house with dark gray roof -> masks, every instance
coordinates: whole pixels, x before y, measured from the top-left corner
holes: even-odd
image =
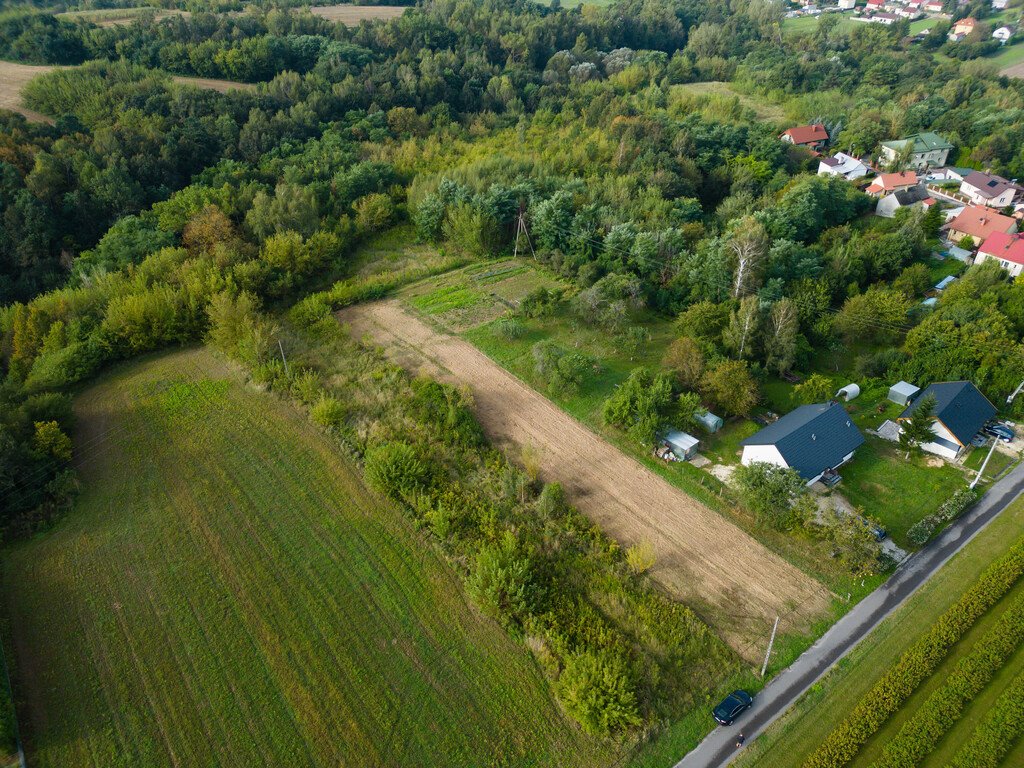
[[[961,183],[960,192],[977,205],[985,205],[990,207],[1001,208],[1011,205],[1020,191],[1018,185],[999,176],[978,171],[972,171]]]
[[[843,407],[838,402],[804,405],[797,408],[742,442],[742,464],[747,465],[760,461],[794,469],[811,485],[829,471],[834,470],[852,459],[855,451],[865,440]]]
[[[919,446],[924,450],[948,459],[958,458],[985,424],[996,415],[997,410],[977,388],[973,383],[965,381],[934,383],[918,394],[898,418],[898,422],[908,420],[919,406],[930,396],[934,397],[936,402],[932,427],[935,438],[930,442]]]

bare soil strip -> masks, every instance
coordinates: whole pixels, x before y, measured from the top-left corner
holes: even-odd
[[[489,437],[503,447],[538,449],[544,478],[562,482],[576,506],[623,546],[649,540],[656,550],[657,563],[650,574],[674,597],[693,607],[744,657],[753,661],[764,653],[767,631],[776,615],[781,615],[783,631],[803,631],[827,610],[830,595],[823,586],[764,547],[740,529],[628,457],[462,339],[434,329],[392,300],[350,307],[337,315],[358,338],[366,337],[383,347],[390,358],[411,371],[423,371],[469,388],[474,396],[476,414]]]
[[[333,22],[340,22],[350,27],[357,27],[362,20],[388,20],[398,17],[406,10],[407,6],[375,6],[344,4],[328,6],[316,6],[309,9],[312,14]]]
[[[999,74],[1007,77],[1018,78],[1024,78],[1024,62],[1004,68]]]

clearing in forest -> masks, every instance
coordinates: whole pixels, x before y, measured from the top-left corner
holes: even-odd
[[[350,27],[358,26],[362,20],[389,20],[402,15],[408,6],[379,6],[365,5],[339,4],[328,6],[316,6],[309,8],[312,14],[333,22],[339,22]]]
[[[83,489],[74,509],[50,531],[3,552],[6,646],[30,765],[40,768],[144,766],[458,766],[491,764],[496,754],[517,766],[608,766],[612,750],[587,738],[559,712],[545,679],[525,645],[467,606],[460,580],[402,513],[366,491],[353,467],[303,414],[278,398],[246,386],[236,372],[207,350],[195,348],[120,367],[76,398],[76,448]]]
[[[752,661],[764,653],[765,629],[779,614],[782,632],[804,632],[829,609],[829,595],[822,586],[726,520],[618,450],[464,340],[426,324],[394,300],[354,306],[338,314],[357,337],[368,336],[401,366],[429,373],[469,387],[475,400],[475,412],[490,439],[518,450],[528,446],[538,451],[544,477],[561,482],[578,508],[623,546],[648,541],[654,546],[658,560],[651,574],[674,596],[696,609],[739,654]]]
[[[22,114],[30,121],[52,123],[53,119],[38,112],[25,108],[22,104],[22,90],[29,81],[38,76],[51,71],[57,67],[50,65],[27,65],[4,61],[0,61],[0,108]]]
[[[70,68],[51,65],[29,65],[0,61],[0,108],[23,114],[29,121],[53,123],[53,118],[25,107],[22,103],[22,91],[29,81],[38,76],[57,69]],[[223,93],[235,89],[249,90],[255,88],[254,84],[219,79],[173,76],[174,82],[217,91]]]

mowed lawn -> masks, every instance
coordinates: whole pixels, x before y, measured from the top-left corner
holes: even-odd
[[[736,760],[735,768],[799,768],[810,753],[840,723],[872,685],[890,668],[900,655],[930,629],[938,617],[968,589],[989,564],[1001,557],[1018,541],[1024,528],[1024,499],[1017,499],[996,519],[838,665]],[[1007,606],[1024,592],[1024,581],[1008,593],[953,649],[948,658],[850,764],[856,768],[868,766],[928,695],[942,685],[951,670],[994,625]],[[939,743],[937,750],[923,764],[929,768],[944,766],[968,738],[989,708],[1024,666],[1023,644]],[[1000,766],[1024,766],[1024,740],[1016,745]]]
[[[351,464],[290,405],[252,388],[210,351],[193,349],[155,357],[107,375],[76,399],[82,492],[74,510],[49,533],[6,549],[2,563],[8,653],[30,765],[35,767],[248,766],[330,766],[607,765],[614,759],[562,716],[527,648],[468,606],[457,576],[404,517],[365,490]]]

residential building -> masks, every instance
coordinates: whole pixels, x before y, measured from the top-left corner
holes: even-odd
[[[960,192],[977,205],[985,205],[996,208],[1002,208],[1012,204],[1020,189],[1017,185],[999,176],[978,171],[972,171],[961,183]]]
[[[888,26],[898,21],[900,17],[895,14],[887,13],[876,13],[867,20],[867,21]]]
[[[924,132],[893,141],[883,142],[882,147],[882,157],[890,165],[902,160],[901,156],[911,147],[908,163],[911,167],[921,169],[945,165],[949,152],[954,146],[937,134],[930,132]]]
[[[930,396],[935,398],[934,420],[932,424],[933,440],[920,446],[923,450],[948,459],[956,459],[963,453],[974,437],[996,413],[996,409],[970,381],[933,383],[919,394],[898,418],[898,422],[908,420],[917,408]]]
[[[993,38],[998,40],[1004,44],[1008,42],[1011,39],[1015,32],[1015,27],[1008,25],[1004,25],[994,30],[992,34]]]
[[[810,486],[827,472],[836,469],[851,460],[857,448],[864,443],[864,438],[842,406],[834,401],[826,403],[803,405],[743,441],[742,464],[747,465],[758,461],[795,469]]]
[[[938,14],[943,12],[944,3],[939,0],[926,0],[923,5],[923,10],[927,13]]]
[[[992,9],[997,11],[1006,9],[1008,5],[1008,0],[992,0],[991,5]]]
[[[820,158],[817,175],[827,175],[840,176],[849,180],[861,178],[868,173],[868,166],[857,158],[842,152],[837,152],[834,156]]]
[[[829,138],[826,128],[823,124],[818,123],[810,125],[792,127],[783,132],[780,136],[780,140],[799,146],[806,147],[813,150],[817,150],[823,147]]]
[[[879,199],[876,205],[876,215],[888,218],[894,217],[898,209],[917,205],[926,209],[936,202],[922,186],[913,186],[908,188],[898,190]]]
[[[977,21],[972,17],[968,17],[955,22],[952,27],[949,34],[950,39],[959,40],[971,34],[977,25]]]
[[[1017,231],[1017,223],[1015,219],[995,212],[989,208],[982,206],[966,206],[961,212],[944,225],[948,241],[958,245],[965,237],[969,236],[977,247],[992,235],[998,233],[1004,233],[1011,234]]]
[[[998,232],[989,236],[979,247],[975,263],[979,264],[989,260],[995,260],[1013,277],[1019,276],[1024,268],[1024,236],[1017,234],[1010,234]]]
[[[908,189],[919,185],[918,175],[912,171],[895,173],[884,173],[875,178],[870,185],[866,187],[865,192],[870,195],[878,197],[904,189]]]
[[[838,5],[839,10],[853,10],[856,5],[856,0],[839,0]]]

